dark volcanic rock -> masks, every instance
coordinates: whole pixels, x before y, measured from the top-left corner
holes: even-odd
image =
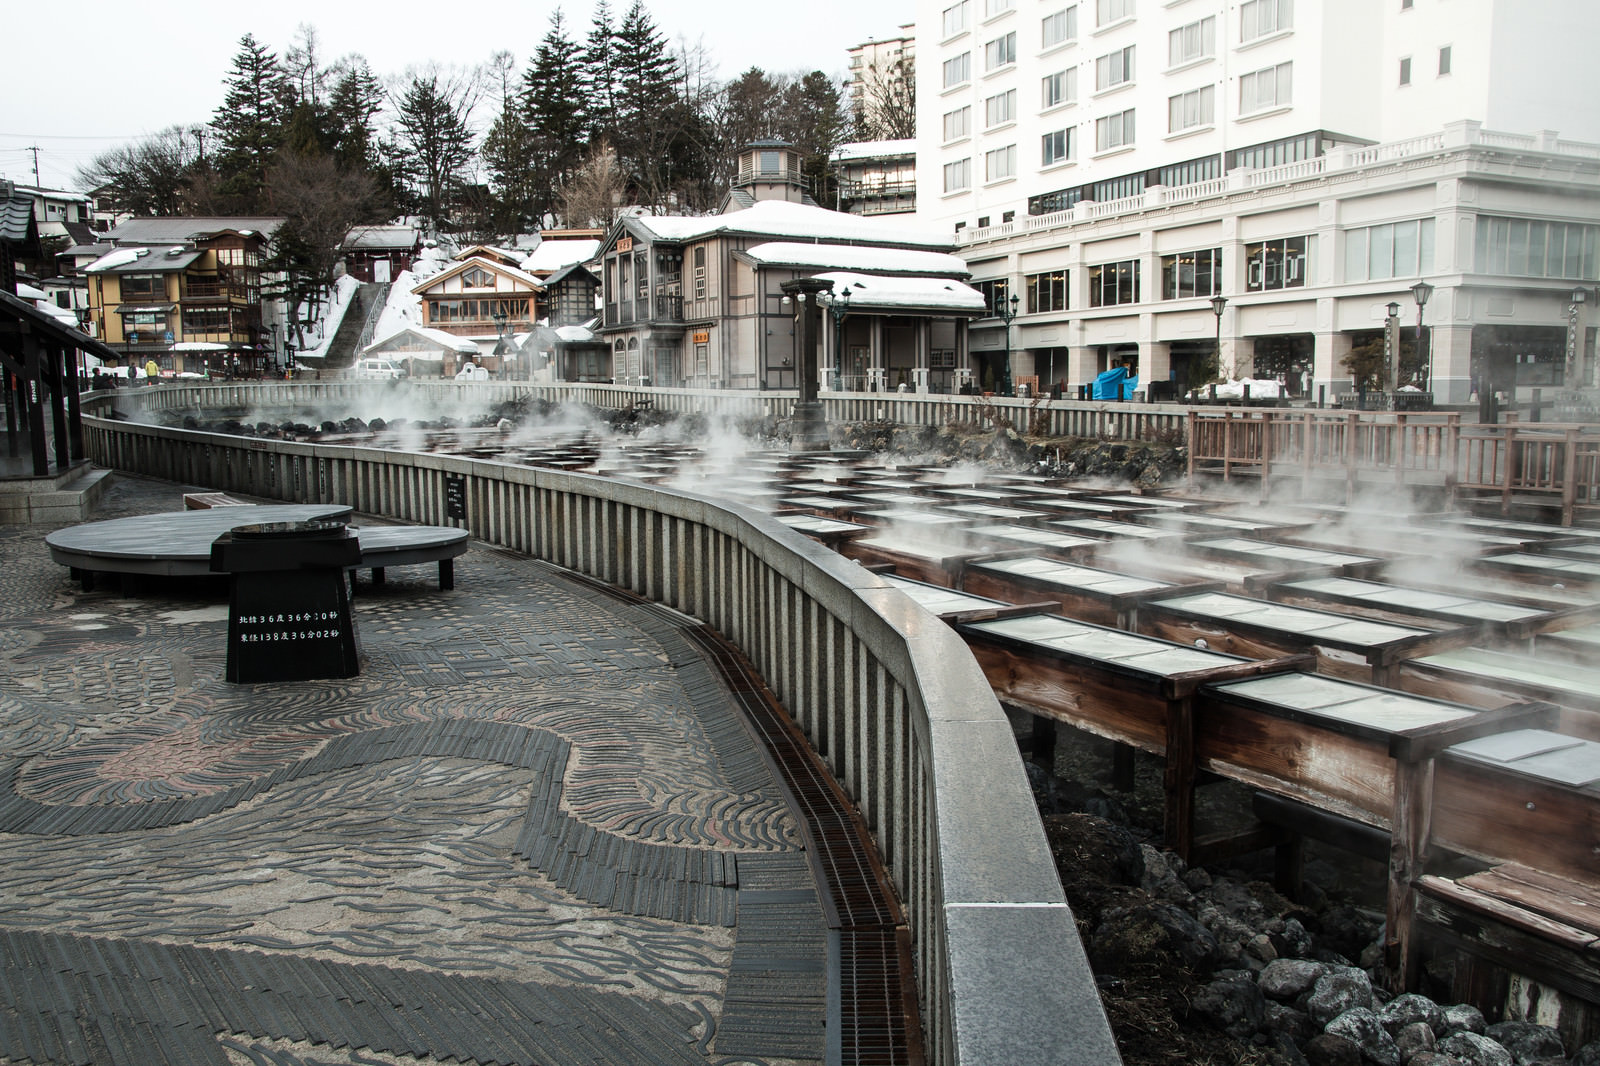
[[[1248,974],[1236,973],[1212,981],[1199,990],[1192,1000],[1192,1010],[1215,1027],[1237,1038],[1248,1039],[1261,1028],[1266,1017],[1266,1004],[1259,990]]]
[[[1565,1066],[1566,1058],[1564,1046],[1557,1029],[1524,1021],[1505,1021],[1489,1026],[1485,1035],[1502,1045],[1512,1056],[1517,1066]]]
[[[1361,970],[1345,967],[1332,968],[1317,980],[1305,1005],[1306,1010],[1317,1023],[1325,1026],[1339,1015],[1353,1009],[1371,1007],[1372,989],[1369,977]]]
[[[1345,1037],[1359,1047],[1363,1061],[1378,1066],[1401,1066],[1401,1057],[1393,1039],[1383,1026],[1376,1013],[1368,1008],[1355,1008],[1341,1014],[1328,1023],[1324,1033]]]

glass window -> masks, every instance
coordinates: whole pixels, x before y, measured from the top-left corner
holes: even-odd
[[[1042,136],[1041,157],[1041,166],[1047,167],[1070,160],[1073,156],[1073,129],[1067,128],[1047,133]]]
[[[1133,108],[1125,111],[1096,120],[1096,151],[1103,151],[1132,144],[1134,140],[1135,128]]]
[[[1096,90],[1100,91],[1132,80],[1134,76],[1134,46],[1131,45],[1096,59]]]
[[[1173,133],[1192,128],[1211,125],[1214,121],[1214,86],[1207,86],[1169,98],[1169,132]]]
[[[985,108],[986,128],[992,128],[998,125],[1013,122],[1016,117],[1016,90],[1012,89],[985,99]]]
[[[1115,306],[1136,303],[1139,298],[1140,263],[1137,259],[1119,262],[1095,265],[1089,268],[1089,285],[1090,307]]]
[[[970,135],[971,106],[964,106],[944,114],[944,141],[950,142]]]
[[[1206,57],[1215,56],[1215,17],[1207,17],[1169,32],[1169,66],[1174,67]]]
[[[1016,176],[1016,151],[1015,144],[986,152],[986,171],[985,180],[991,182]]]
[[[1068,310],[1068,270],[1060,270],[1030,275],[1025,278],[1027,313],[1055,312]]]
[[[1131,17],[1135,14],[1135,0],[1097,0],[1097,26],[1104,26],[1110,23],[1124,18]]]
[[[764,150],[759,153],[760,174],[775,174],[780,173],[780,154],[776,151],[768,151]]]
[[[166,297],[165,274],[123,274],[120,279],[121,302],[129,302],[161,300]]]
[[[1437,74],[1440,76],[1450,75],[1452,66],[1452,46],[1447,45],[1440,48],[1438,54],[1438,61]]]
[[[1016,35],[1014,31],[987,43],[985,47],[985,71],[991,71],[1016,62]]]
[[[1221,249],[1205,249],[1162,257],[1162,297],[1167,300],[1213,296],[1220,292],[1222,279]]]
[[[1596,281],[1600,267],[1596,254],[1597,239],[1600,235],[1600,226],[1534,219],[1530,220],[1480,216],[1476,222],[1475,261],[1476,272],[1528,277],[1544,277],[1576,281]]]
[[[1399,62],[1399,85],[1404,86],[1411,84],[1411,57],[1404,57]]]
[[[999,309],[1004,306],[1009,296],[1009,279],[1001,278],[972,282],[973,286],[984,296],[986,312],[985,317],[998,317]]]
[[[1245,249],[1247,258],[1246,287],[1248,291],[1271,291],[1306,286],[1307,254],[1313,238],[1309,236],[1298,236],[1248,244]]]
[[[949,37],[966,30],[968,26],[970,0],[959,0],[961,1],[945,9],[943,15],[944,36]]]
[[[1285,63],[1240,76],[1240,113],[1245,114],[1269,108],[1289,105],[1292,100],[1292,63]]]
[[[1015,0],[985,0],[985,17],[992,17],[1013,9],[1015,5]]]
[[[961,159],[944,165],[944,191],[948,193],[968,189],[971,184],[971,159]]]
[[[1046,75],[1042,80],[1042,107],[1046,109],[1074,102],[1076,95],[1076,67]]]
[[[943,88],[949,88],[970,81],[970,52],[962,54],[944,62],[942,67],[943,77]]]
[[[1415,277],[1431,272],[1433,268],[1433,253],[1434,219],[1428,218],[1381,225],[1348,231],[1345,236],[1345,277],[1347,281],[1378,280]]]
[[[1076,7],[1073,6],[1044,17],[1041,23],[1041,48],[1048,49],[1072,41],[1076,36]]]
[[[1240,6],[1240,41],[1244,42],[1292,28],[1293,22],[1293,0],[1248,0]]]

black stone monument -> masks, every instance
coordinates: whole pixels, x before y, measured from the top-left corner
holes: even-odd
[[[231,575],[226,681],[238,683],[281,682],[356,676],[359,672],[358,648],[344,570],[360,564],[361,550],[357,537],[341,523],[328,521],[302,521],[239,526],[213,541],[210,570]]]

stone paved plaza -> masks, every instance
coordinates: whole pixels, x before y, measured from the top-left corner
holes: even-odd
[[[45,551],[43,527],[0,526],[0,1062],[57,1063],[543,1063],[804,1063],[825,1057],[826,926],[795,815],[726,685],[670,612],[623,601],[545,565],[478,545],[457,561],[455,590],[440,592],[432,565],[394,569],[380,586],[362,580],[354,606],[364,665],[358,678],[273,685],[226,684],[226,588],[208,581],[102,581],[87,593]],[[120,476],[94,520],[181,508],[184,486]]]

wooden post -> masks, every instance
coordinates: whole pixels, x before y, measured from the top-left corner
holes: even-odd
[[[1504,472],[1502,489],[1501,512],[1502,516],[1509,515],[1511,509],[1512,489],[1516,459],[1517,426],[1512,425],[1507,427],[1505,446]]]
[[[1260,481],[1260,500],[1265,501],[1269,496],[1269,485],[1272,457],[1272,438],[1276,422],[1275,413],[1267,410],[1263,415],[1261,426],[1260,458],[1261,462]]]
[[[1167,702],[1164,780],[1164,833],[1167,844],[1187,863],[1191,861],[1194,849],[1194,795],[1196,778],[1193,711],[1193,695],[1186,695]]]
[[[1234,440],[1232,410],[1224,411],[1223,442],[1224,470],[1224,481],[1231,481],[1231,470],[1233,455],[1233,444]]]
[[[1415,881],[1424,872],[1430,824],[1434,760],[1431,754],[1421,760],[1398,759],[1396,763],[1394,805],[1391,821],[1391,847],[1386,898],[1385,962],[1392,990],[1409,991],[1414,988],[1418,975],[1418,947],[1413,932],[1415,909]]]
[[[1562,525],[1568,527],[1573,526],[1578,475],[1576,459],[1577,455],[1577,435],[1579,431],[1575,429],[1569,429],[1565,431],[1564,451],[1562,465],[1562,482],[1561,489],[1562,511]]]

